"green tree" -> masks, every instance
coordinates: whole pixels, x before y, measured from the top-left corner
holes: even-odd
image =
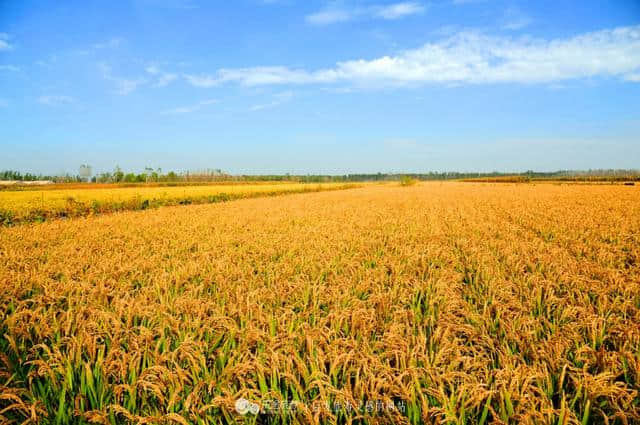
[[[113,178],[114,182],[122,182],[124,179],[125,175],[124,173],[119,166],[116,166],[113,173]]]

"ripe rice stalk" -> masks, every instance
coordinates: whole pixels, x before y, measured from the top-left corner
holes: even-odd
[[[295,424],[311,423],[408,424],[630,424],[640,422],[640,262],[640,191],[621,186],[422,183],[406,188],[395,185],[369,185],[349,191],[326,191],[212,204],[198,204],[93,215],[81,220],[56,220],[0,229],[0,423],[209,424],[246,423]],[[263,409],[278,402],[278,411],[240,414],[234,405],[241,397]],[[72,209],[85,200],[79,194],[62,205]]]

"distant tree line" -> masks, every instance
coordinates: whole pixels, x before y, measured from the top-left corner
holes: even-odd
[[[87,182],[86,178],[79,175],[73,175],[66,173],[55,175],[51,175],[27,173],[22,173],[18,171],[10,170],[3,171],[0,171],[0,181],[22,181],[26,182],[33,181],[52,181],[58,183],[74,183]],[[95,182],[95,178],[91,180]]]
[[[257,176],[251,175],[234,176],[235,179],[254,180],[270,180],[274,181],[287,180],[305,182],[356,182],[379,181],[400,181],[406,178],[427,181],[459,180],[485,178],[518,177],[521,181],[537,179],[579,180],[600,179],[625,180],[640,180],[640,170],[610,169],[598,169],[596,170],[564,170],[549,172],[526,171],[518,173],[490,172],[481,173],[475,172],[458,172],[452,171],[417,173],[385,173],[330,175],[261,175]]]
[[[164,183],[179,182],[195,182],[222,181],[231,179],[231,176],[226,174],[220,169],[207,170],[194,172],[186,172],[178,173],[171,171],[164,173],[161,168],[154,169],[149,167],[145,168],[143,173],[124,172],[120,167],[116,166],[113,172],[103,172],[98,174],[92,178],[92,182],[105,183],[139,183],[160,182]]]
[[[45,176],[37,175],[29,173],[22,174],[21,172],[17,171],[10,170],[0,171],[0,180],[11,180],[26,181],[47,180],[51,180],[50,176]]]
[[[191,172],[163,172],[161,168],[154,169],[147,167],[142,173],[126,172],[117,165],[113,171],[98,173],[90,178],[90,182],[101,183],[169,183],[192,182],[238,181],[286,181],[312,183],[333,182],[399,181],[405,178],[427,181],[473,179],[511,177],[518,177],[521,181],[547,179],[570,180],[590,180],[594,179],[627,180],[640,180],[640,170],[612,169],[578,170],[564,170],[549,172],[527,171],[518,173],[490,172],[481,173],[475,172],[458,172],[452,171],[417,173],[368,173],[333,175],[319,175],[315,174],[297,175],[288,173],[284,174],[256,175],[233,175],[226,173],[220,169],[213,169]],[[53,176],[8,170],[0,172],[0,180],[34,181],[39,180],[49,180],[61,183],[87,181],[79,175],[71,175],[67,174]]]
[[[335,178],[341,178],[345,181],[377,181],[400,180],[406,177],[421,180],[452,180],[505,177],[520,177],[524,179],[587,179],[591,177],[598,178],[606,177],[636,179],[640,178],[640,170],[608,169],[600,169],[596,170],[564,170],[549,172],[537,172],[531,170],[519,173],[491,172],[480,173],[478,172],[461,172],[451,171],[419,173],[387,173],[365,174],[350,174],[342,176],[332,176]]]

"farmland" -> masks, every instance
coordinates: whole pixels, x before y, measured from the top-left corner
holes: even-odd
[[[520,184],[420,183],[369,185],[355,189],[247,199],[224,203],[178,206],[0,228],[0,423],[64,424],[69,423],[146,423],[159,424],[286,423],[613,424],[640,424],[640,186]],[[17,215],[41,201],[41,192],[0,192],[0,197]],[[260,414],[239,414],[235,404],[241,397],[259,406]],[[180,196],[182,189],[159,187],[145,197]],[[61,208],[67,201],[54,190],[42,208]],[[77,202],[90,202],[96,195],[75,194]],[[189,197],[210,196],[209,192],[189,192]]]
[[[158,185],[133,185],[129,187],[116,185],[56,185],[53,189],[45,188],[38,190],[0,190],[0,224],[8,225],[25,222],[37,222],[55,218],[79,217],[128,210],[141,210],[163,206],[222,202],[235,199],[295,193],[353,188],[355,184],[328,183],[318,184],[283,183],[268,182],[270,183],[175,185],[168,186]]]

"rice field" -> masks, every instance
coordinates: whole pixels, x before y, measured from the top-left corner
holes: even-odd
[[[129,187],[114,185],[97,185],[85,184],[86,189],[79,185],[72,185],[68,188],[57,185],[55,189],[45,188],[38,190],[0,190],[0,224],[8,225],[25,222],[39,222],[54,218],[78,217],[118,211],[147,209],[162,206],[221,202],[235,199],[326,190],[344,189],[360,186],[353,184],[331,183],[312,184],[300,183],[285,183],[271,182],[266,184],[257,182],[249,184],[176,185],[168,186],[146,185],[136,185]]]
[[[0,423],[63,424],[390,424],[640,424],[640,187],[527,184],[420,183],[413,185],[371,185],[356,189],[249,199],[215,204],[180,206],[0,228]]]

